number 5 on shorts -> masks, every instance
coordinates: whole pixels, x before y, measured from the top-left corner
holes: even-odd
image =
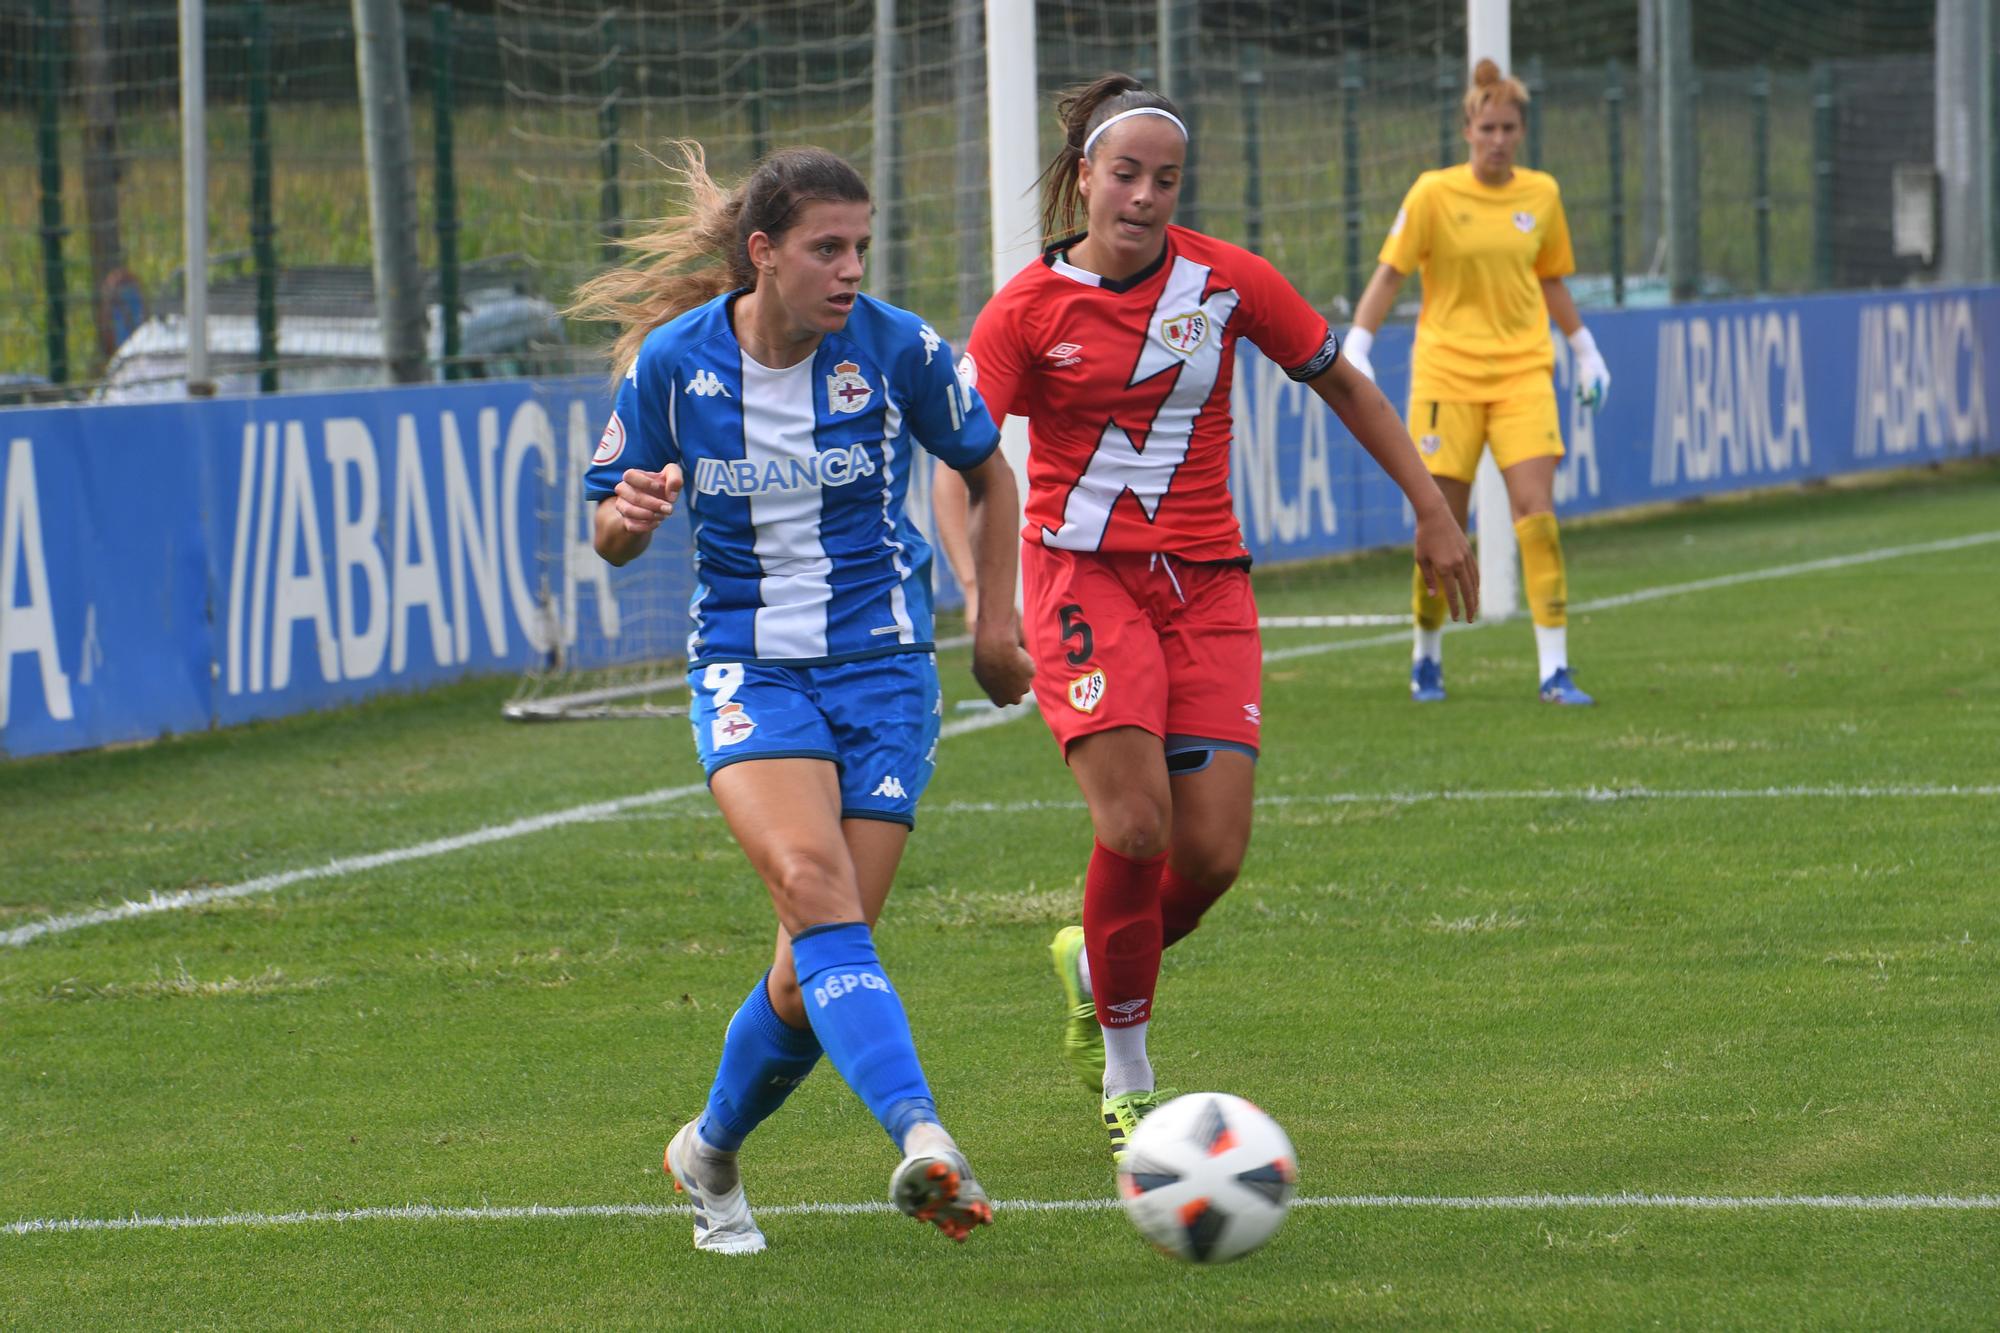
[[[1067,652],[1066,659],[1071,666],[1082,666],[1093,656],[1094,640],[1090,626],[1081,617],[1082,609],[1079,604],[1067,604],[1058,609],[1062,642],[1066,643],[1072,638],[1080,639],[1079,646]]]

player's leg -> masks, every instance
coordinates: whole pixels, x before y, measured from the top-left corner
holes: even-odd
[[[1418,441],[1419,455],[1438,486],[1462,529],[1467,526],[1471,485],[1486,437],[1485,404],[1412,399],[1410,406],[1411,433]],[[1421,568],[1412,567],[1413,630],[1411,696],[1415,702],[1441,702],[1446,698],[1442,673],[1442,638],[1449,611],[1442,589],[1428,590]]]
[[[822,1046],[797,1010],[789,1023],[781,1013],[785,991],[795,993],[788,947],[780,965],[756,981],[729,1024],[704,1111],[675,1135],[666,1152],[666,1171],[696,1205],[695,1246],[721,1253],[754,1253],[764,1248],[764,1238],[749,1211],[738,1168],[738,1152],[745,1137],[777,1108],[817,1062]],[[709,663],[690,674],[691,720],[701,760],[712,781],[734,767],[769,772],[768,762],[813,763],[829,771],[836,752],[832,738],[794,671],[760,663]]]
[[[1524,587],[1537,643],[1539,694],[1544,702],[1586,706],[1594,701],[1572,681],[1567,654],[1567,577],[1552,500],[1556,469],[1563,450],[1552,388],[1497,402],[1492,413],[1493,448],[1506,485],[1521,559]]]
[[[1141,922],[1150,914],[1157,938],[1157,889],[1170,804],[1159,737],[1164,727],[1164,670],[1156,637],[1119,570],[1129,565],[1143,570],[1147,557],[1076,553],[1023,542],[1024,642],[1037,667],[1033,686],[1038,706],[1081,787],[1095,770],[1093,756],[1102,756],[1104,768],[1135,761],[1148,779],[1138,783],[1106,782],[1092,811],[1095,836],[1085,879],[1085,921],[1059,930],[1050,947],[1063,994],[1062,1056],[1081,1082],[1102,1097],[1105,1077],[1104,1027],[1090,981],[1093,968],[1103,980],[1105,935],[1127,915]],[[1149,977],[1133,978],[1121,960],[1113,1004],[1150,999],[1157,960]],[[1135,943],[1132,929],[1119,935],[1120,952]]]

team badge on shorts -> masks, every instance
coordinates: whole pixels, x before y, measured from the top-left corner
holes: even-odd
[[[1068,686],[1068,701],[1076,711],[1086,714],[1092,714],[1103,698],[1106,687],[1106,679],[1102,669],[1095,669],[1071,679]]]
[[[1513,214],[1513,222],[1517,229],[1523,233],[1533,232],[1536,221],[1534,214],[1527,211],[1518,211]]]
[[[855,413],[866,407],[872,397],[873,389],[861,374],[859,365],[851,361],[843,361],[834,366],[834,374],[826,377],[829,412],[835,413]]]
[[[593,456],[593,464],[602,465],[612,462],[621,454],[625,443],[626,433],[625,427],[618,413],[614,410],[606,426]]]
[[[712,744],[718,748],[730,746],[749,738],[757,725],[744,709],[742,704],[733,701],[721,705],[711,724]]]
[[[1442,441],[1440,436],[1436,434],[1424,434],[1418,441],[1419,447],[1425,455],[1436,455],[1441,448]]]
[[[1161,320],[1161,338],[1171,350],[1184,356],[1190,356],[1205,342],[1210,326],[1209,316],[1203,311],[1197,310]]]

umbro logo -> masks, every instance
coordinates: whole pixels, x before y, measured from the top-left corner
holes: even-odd
[[[897,777],[893,775],[884,777],[875,789],[871,792],[871,796],[878,797],[887,797],[893,799],[907,799],[907,792]]]
[[[1080,354],[1083,349],[1080,344],[1064,341],[1052,346],[1044,355],[1054,362],[1057,368],[1067,367],[1079,363],[1082,358]]]
[[[685,392],[694,396],[710,397],[719,394],[726,397],[734,397],[721,380],[711,370],[703,369],[691,378],[685,388]]]
[[[1148,1007],[1150,1003],[1150,999],[1140,998],[1107,1005],[1107,1009],[1124,1016],[1129,1017]]]

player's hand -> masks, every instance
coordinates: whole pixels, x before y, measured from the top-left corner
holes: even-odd
[[[680,465],[668,463],[657,473],[627,468],[615,490],[614,496],[618,514],[628,533],[651,533],[672,513],[683,486],[683,473]]]
[[[1418,515],[1415,542],[1415,557],[1429,595],[1445,597],[1453,620],[1473,621],[1477,618],[1479,593],[1479,569],[1466,535],[1441,500],[1436,508]]]
[[[1371,332],[1358,326],[1350,327],[1340,349],[1340,356],[1372,383],[1378,382],[1370,357],[1374,336]]]
[[[972,669],[975,680],[993,704],[1003,706],[1018,703],[1029,691],[1035,670],[1033,661],[1023,647],[1015,618],[1011,613],[998,625],[983,622],[975,628]]]
[[[1578,400],[1582,405],[1595,411],[1602,410],[1606,402],[1611,381],[1607,365],[1597,347],[1594,337],[1587,328],[1581,328],[1568,337],[1574,356],[1574,381],[1577,391]]]

